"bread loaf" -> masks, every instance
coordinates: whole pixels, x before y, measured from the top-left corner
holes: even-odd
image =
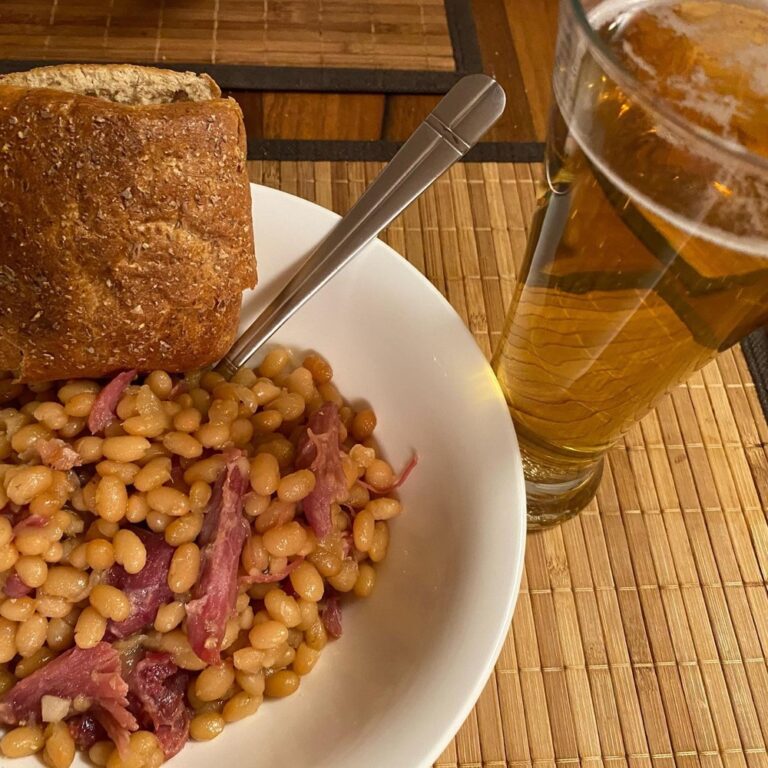
[[[234,100],[221,98],[217,85],[206,76],[126,65],[63,65],[0,77],[0,369],[13,371],[20,380],[29,382],[83,376],[99,377],[121,369],[182,371],[204,366],[222,357],[235,337],[242,291],[256,283],[249,187],[245,163],[245,135],[241,112]]]

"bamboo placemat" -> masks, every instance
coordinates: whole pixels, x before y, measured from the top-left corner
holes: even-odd
[[[26,68],[34,62],[68,61],[127,62],[200,69],[210,72],[223,86],[233,88],[311,88],[315,82],[326,90],[387,86],[376,74],[389,73],[392,80],[400,73],[404,90],[415,73],[422,89],[431,78],[435,86],[426,90],[440,92],[460,73],[482,69],[468,0],[223,0],[6,0],[0,4],[0,58],[3,71]]]
[[[574,765],[643,768],[653,766],[766,766],[768,733],[768,592],[768,528],[764,511],[768,498],[768,428],[740,349],[736,346],[669,395],[610,455],[598,497],[583,514],[559,527],[529,536],[522,590],[510,632],[496,668],[470,717],[436,764],[439,768],[488,768]],[[383,238],[424,273],[451,302],[487,355],[497,340],[520,262],[541,167],[527,164],[458,164],[390,227]],[[378,163],[250,162],[251,178],[344,212],[381,168]]]

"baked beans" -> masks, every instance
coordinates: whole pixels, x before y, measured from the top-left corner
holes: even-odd
[[[13,573],[34,592],[22,597],[0,597],[0,694],[72,647],[92,648],[107,637],[107,622],[123,622],[132,615],[134,596],[103,575],[117,564],[130,574],[153,573],[139,529],[156,532],[171,549],[166,581],[175,599],[160,606],[141,635],[146,648],[167,653],[190,677],[185,696],[194,713],[189,734],[195,741],[216,738],[225,725],[257,712],[264,699],[288,697],[299,688],[301,677],[312,672],[329,637],[321,616],[329,589],[363,599],[372,593],[376,578],[375,564],[387,555],[391,522],[402,513],[401,502],[390,494],[396,474],[379,455],[373,439],[377,417],[369,407],[357,411],[344,402],[333,382],[333,371],[326,359],[310,353],[297,365],[288,349],[277,347],[268,352],[257,371],[241,369],[228,381],[216,372],[190,373],[184,380],[157,369],[126,388],[116,405],[116,419],[95,436],[83,431],[102,385],[88,380],[26,386],[0,384],[5,407],[0,411],[0,504],[26,505],[42,524],[14,527],[9,519],[0,515],[0,584]],[[240,556],[237,592],[223,631],[219,664],[208,665],[194,653],[188,639],[186,605],[198,582],[205,555],[201,536],[221,490],[221,471],[238,451],[247,460],[248,485],[241,507],[249,531]],[[332,533],[319,541],[303,510],[321,481],[324,462],[298,462],[298,449],[314,413],[326,403],[338,405],[340,442],[330,461],[340,461],[349,496],[331,505]],[[74,758],[75,745],[65,721],[39,728],[28,724],[9,731],[0,741],[0,752],[6,756],[40,753],[51,768],[67,768]],[[165,759],[155,734],[148,730],[133,732],[122,756],[110,740],[95,743],[88,752],[93,763],[108,768],[155,768]],[[81,459],[73,471],[54,470],[41,463],[34,444],[50,437],[66,441]],[[76,696],[73,709],[84,712],[90,702]]]

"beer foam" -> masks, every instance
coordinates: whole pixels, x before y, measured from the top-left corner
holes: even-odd
[[[749,255],[768,257],[768,239],[738,234],[691,219],[697,216],[703,219],[720,194],[713,186],[699,201],[698,210],[689,212],[689,218],[659,204],[616,174],[598,155],[581,130],[580,121],[573,108],[566,110],[561,108],[568,121],[571,135],[596,168],[619,190],[637,205],[689,235],[704,239],[720,247]],[[729,129],[731,121],[740,108],[740,102],[734,95],[715,92],[709,88],[710,82],[705,72],[698,67],[692,69],[689,78],[671,78],[667,82],[680,90],[679,104],[713,120],[724,128],[722,138],[735,149],[745,149]],[[678,33],[687,37],[695,36],[695,27],[672,10],[678,2],[646,0],[609,0],[592,10],[589,16],[590,24],[597,29],[607,25],[611,34],[620,37],[622,29],[641,11],[652,14]],[[740,193],[739,189],[728,203],[736,221],[739,215],[751,224],[751,230],[764,230],[768,209],[768,199],[761,197],[757,189],[748,190],[750,194]],[[751,67],[750,80],[757,80],[768,91],[768,59],[764,50],[757,51],[758,43],[737,51],[732,47],[734,57],[740,58],[738,66]],[[647,74],[656,79],[657,71],[652,62],[640,56],[625,39],[622,43],[622,52]],[[738,187],[742,171],[724,169],[717,180],[722,185]],[[659,126],[656,131],[660,139],[680,146],[681,138]],[[589,121],[585,124],[588,133]]]

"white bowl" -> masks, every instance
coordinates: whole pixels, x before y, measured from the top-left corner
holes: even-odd
[[[344,604],[343,637],[325,648],[314,671],[302,680],[300,692],[284,700],[266,702],[256,715],[229,727],[215,742],[188,744],[170,765],[191,768],[228,765],[234,768],[416,768],[432,764],[466,718],[490,674],[507,633],[521,577],[525,535],[525,501],[520,455],[506,406],[495,377],[462,321],[430,283],[391,248],[377,240],[280,330],[273,341],[325,355],[334,367],[336,384],[347,398],[369,401],[378,415],[377,439],[395,468],[402,467],[416,450],[420,462],[400,492],[405,513],[392,524],[389,556],[377,570],[377,584],[372,597]],[[263,187],[253,186],[253,212],[260,276],[259,290],[245,297],[243,327],[251,321],[305,254],[333,225],[338,216],[304,200]]]

